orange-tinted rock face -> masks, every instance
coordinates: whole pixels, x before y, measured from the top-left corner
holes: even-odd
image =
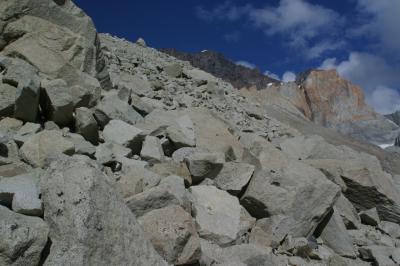
[[[341,78],[335,70],[323,71],[317,70],[315,71],[311,71],[301,84],[301,89],[304,91],[307,102],[310,109],[310,114],[304,114],[311,120],[320,125],[334,127],[339,124],[346,122],[355,122],[363,120],[368,120],[375,119],[378,115],[364,102],[364,95],[362,89]]]

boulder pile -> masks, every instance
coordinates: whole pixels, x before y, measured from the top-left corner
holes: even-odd
[[[334,146],[319,136],[304,136],[297,130],[269,116],[267,110],[220,79],[147,46],[143,39],[133,43],[107,35],[97,34],[91,19],[70,1],[34,0],[0,1],[0,265],[294,265],[398,265],[400,261],[400,212],[399,173],[385,171],[376,157],[344,146]]]

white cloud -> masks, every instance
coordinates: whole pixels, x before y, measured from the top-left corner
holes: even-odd
[[[374,107],[377,112],[384,114],[389,114],[394,112],[400,110],[400,93],[396,90],[391,88],[380,86],[373,90],[371,94],[367,95],[366,99],[369,104]]]
[[[358,9],[364,19],[364,23],[353,32],[358,33],[358,35],[371,36],[375,37],[378,43],[379,50],[384,53],[388,53],[392,56],[396,56],[400,60],[400,34],[399,30],[400,24],[400,1],[396,0],[358,0]]]
[[[279,76],[276,74],[267,70],[267,71],[264,72],[264,76],[265,75],[271,78],[278,80],[280,80]]]
[[[384,113],[400,109],[399,105],[400,101],[399,92],[393,88],[399,87],[400,81],[400,68],[394,67],[381,57],[367,53],[351,52],[347,60],[338,63],[336,58],[329,58],[323,61],[319,69],[336,69],[339,74],[343,77],[362,87],[366,95],[366,99],[369,104],[374,107],[377,112]]]
[[[337,12],[319,5],[312,4],[304,0],[281,0],[277,6],[272,6],[268,5],[262,8],[256,8],[251,5],[237,6],[232,1],[227,1],[211,10],[208,10],[202,7],[197,7],[196,11],[198,17],[204,20],[209,21],[217,20],[236,21],[243,18],[251,22],[254,27],[262,31],[269,36],[279,35],[284,39],[286,44],[301,51],[308,59],[318,58],[327,51],[332,51],[341,48],[346,43],[343,41],[333,41],[337,36],[337,32],[343,25],[345,20]]]
[[[286,71],[283,75],[282,77],[282,81],[285,82],[292,82],[296,80],[296,74],[290,71]]]
[[[241,60],[241,61],[234,62],[237,64],[235,65],[239,65],[247,68],[253,69],[256,68],[256,65],[246,61]]]

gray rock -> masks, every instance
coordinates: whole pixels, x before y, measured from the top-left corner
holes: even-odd
[[[75,127],[76,133],[77,133],[83,136],[86,140],[90,142],[94,145],[98,144],[99,135],[98,130],[98,126],[96,120],[95,120],[93,111],[90,110],[85,107],[80,107],[75,110]]]
[[[13,132],[13,134],[20,129],[23,125],[23,121],[14,118],[6,117],[0,120],[0,130],[7,132]]]
[[[344,223],[345,223],[347,229],[355,229],[360,228],[361,222],[360,218],[358,215],[356,210],[352,204],[342,195],[340,195],[335,204],[335,207],[338,212],[342,218]]]
[[[21,158],[30,164],[35,167],[44,167],[46,159],[52,156],[63,154],[70,155],[74,154],[75,150],[74,144],[62,136],[62,133],[58,131],[52,131],[44,130],[34,135],[27,140],[23,145],[20,150]]]
[[[248,183],[253,174],[255,167],[251,164],[236,162],[227,162],[223,164],[222,170],[218,174],[215,179],[215,183],[217,187],[230,193],[236,195],[238,195]]]
[[[43,80],[41,84],[42,89],[41,92],[40,104],[44,114],[47,120],[53,121],[61,127],[68,126],[72,124],[74,105],[73,99],[71,95],[70,89],[65,81],[61,79],[55,80]]]
[[[206,150],[198,148],[186,147],[182,148],[181,148],[173,152],[172,157],[173,161],[178,162],[184,162],[185,160],[185,158],[189,158],[192,155],[196,153],[203,153],[207,152]]]
[[[321,237],[325,244],[333,250],[337,254],[344,257],[352,258],[356,258],[356,254],[353,245],[352,240],[346,230],[346,227],[338,211],[334,208],[333,213],[325,227],[322,230]]]
[[[146,136],[144,140],[140,155],[144,160],[146,160],[154,162],[160,162],[164,161],[165,157],[163,149],[159,138],[151,136]]]
[[[198,184],[206,178],[214,179],[222,169],[224,161],[224,156],[222,153],[212,152],[214,153],[208,152],[196,152],[185,158],[185,161],[190,172],[192,176],[192,180],[194,184]]]
[[[148,237],[159,254],[168,262],[175,265],[185,265],[197,262],[200,257],[201,252],[200,245],[200,240],[196,230],[196,225],[189,214],[179,206],[168,206],[164,208],[152,211],[139,218],[139,222],[142,226],[147,237]]]
[[[39,216],[43,215],[42,202],[40,199],[40,192],[37,185],[39,179],[36,173],[32,171],[32,173],[6,178],[0,180],[0,204],[7,206],[11,206],[12,210],[18,213],[34,216]]]
[[[193,186],[189,188],[192,195],[193,212],[198,228],[199,235],[203,238],[210,240],[221,245],[228,244],[236,240],[237,237],[240,230],[240,224],[241,208],[238,199],[230,195],[226,192],[218,189],[212,186]]]
[[[6,73],[2,78],[3,82],[16,87],[14,110],[14,117],[27,122],[34,122],[36,121],[39,108],[40,84],[40,79],[38,76],[38,71],[31,65],[20,59],[1,56],[0,59],[0,66],[7,69]]]
[[[373,208],[368,210],[360,212],[359,215],[363,224],[374,226],[377,226],[380,222],[379,216],[377,211],[376,208]]]
[[[107,165],[113,164],[117,162],[121,162],[121,161],[124,157],[128,157],[130,156],[132,152],[130,149],[115,143],[111,143],[107,142],[96,147],[96,151],[95,156],[96,159],[100,164]]]
[[[171,126],[166,129],[166,133],[168,138],[171,140],[177,150],[178,149],[184,147],[195,147],[196,145],[196,137],[194,129],[194,126],[192,121],[188,115],[186,115],[181,117],[176,120],[177,124],[177,126]]]
[[[340,190],[338,186],[329,181],[321,172],[305,164],[289,159],[283,154],[269,144],[265,144],[264,147],[255,147],[254,153],[258,156],[258,164],[263,168],[256,170],[246,191],[241,200],[242,205],[246,208],[253,217],[260,218],[268,217],[274,215],[284,215],[291,219],[290,225],[293,227],[286,232],[296,237],[307,236],[311,234],[316,227],[333,205],[340,194]]]
[[[59,126],[55,123],[52,121],[46,121],[44,125],[44,129],[47,130],[60,130]]]
[[[0,83],[0,115],[3,116],[12,116],[14,113],[14,107],[16,96],[16,88],[7,84]]]
[[[395,223],[385,221],[381,221],[379,225],[379,229],[386,233],[387,234],[391,237],[395,239],[396,239],[400,238],[400,225]]]
[[[282,215],[276,215],[271,217],[260,219],[257,221],[250,234],[249,243],[253,244],[258,246],[265,247],[277,248],[280,244],[285,238],[290,230],[292,221],[289,217]]]
[[[200,264],[210,266],[210,265],[239,266],[261,266],[278,265],[272,259],[272,254],[267,250],[256,246],[251,244],[244,244],[223,248],[219,247],[219,246],[207,241],[208,240],[201,239],[202,256]]]
[[[167,75],[171,77],[176,78],[180,77],[182,74],[182,68],[179,64],[175,63],[175,64],[168,65],[164,67],[164,71]]]
[[[376,265],[380,265],[393,266],[398,265],[399,261],[395,261],[394,259],[398,259],[398,253],[400,249],[391,247],[371,246],[367,246],[369,247],[363,247],[359,249],[361,257],[365,260],[372,260],[376,262]]]
[[[133,154],[139,154],[142,147],[142,143],[144,138],[144,132],[141,130],[127,123],[120,120],[111,120],[104,129],[103,134],[105,141],[115,143],[123,146],[128,148],[132,150]]]
[[[163,208],[169,205],[178,205],[182,207],[187,211],[190,212],[190,206],[184,184],[184,180],[182,178],[175,176],[168,176],[170,177],[163,178],[158,186],[149,189],[141,193],[135,195],[126,199],[126,203],[133,213],[138,217],[139,217],[150,211]]]
[[[92,144],[84,139],[81,135],[73,133],[68,133],[67,135],[66,133],[66,138],[72,142],[73,143],[74,143],[75,150],[75,154],[86,155],[93,158],[96,152],[96,147]]]
[[[142,47],[147,47],[145,40],[143,38],[139,38],[136,42],[136,44]]]
[[[125,165],[122,160],[122,168],[118,178],[116,181],[116,188],[120,191],[123,198],[128,198],[140,193],[144,191],[144,188],[149,189],[152,187],[157,186],[161,180],[161,177],[157,174],[153,172],[148,170],[142,165],[137,164]]]
[[[64,158],[53,162],[41,181],[44,209],[44,218],[50,226],[50,237],[53,243],[44,265],[63,265],[67,264],[78,265],[132,265],[167,265],[160,257],[146,238],[139,224],[136,219],[113,188],[108,182],[95,163],[81,156],[70,158]]]
[[[14,140],[18,145],[18,146],[22,146],[31,136],[37,133],[41,130],[41,125],[28,122],[17,131],[13,138]]]
[[[138,123],[143,122],[143,117],[138,113],[126,102],[120,100],[118,96],[108,96],[103,99],[96,107],[94,113],[97,121],[99,125],[103,128],[108,124],[110,120],[121,120],[129,124],[133,125]]]
[[[0,265],[8,266],[9,265],[17,266],[34,265],[38,265],[42,256],[42,252],[48,240],[49,229],[45,222],[41,219],[36,217],[31,217],[15,213],[0,205]]]
[[[172,161],[168,161],[161,163],[154,163],[150,166],[148,168],[149,170],[158,174],[165,177],[167,176],[174,175],[181,177],[184,179],[186,187],[190,187],[192,183],[192,179],[189,171],[185,163],[181,162],[177,162],[170,160]]]

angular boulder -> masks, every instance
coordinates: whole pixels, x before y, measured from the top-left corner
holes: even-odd
[[[52,241],[50,252],[44,265],[123,265],[127,263],[131,265],[167,265],[150,244],[136,219],[98,168],[97,164],[84,157],[78,156],[70,158],[63,158],[53,162],[41,181],[44,209],[44,218],[50,227],[50,237]]]
[[[135,215],[139,217],[150,211],[163,208],[169,205],[178,205],[182,207],[187,211],[190,212],[190,204],[186,190],[184,185],[184,181],[181,177],[175,176],[170,176],[162,179],[159,185],[151,188],[133,196],[125,199],[128,206]]]
[[[159,138],[152,136],[146,136],[144,140],[140,155],[144,160],[155,162],[160,162],[164,161],[165,157],[161,142]]]
[[[0,265],[8,266],[15,265],[38,265],[42,257],[42,253],[48,241],[49,227],[43,220],[37,217],[31,217],[15,213],[11,211],[6,207],[0,206]]]
[[[85,107],[80,107],[75,110],[75,127],[76,133],[77,133],[83,136],[86,140],[90,142],[94,145],[98,144],[99,135],[98,131],[99,131],[97,123],[94,117],[94,113],[89,109]]]
[[[105,141],[115,143],[123,146],[132,150],[133,154],[139,154],[142,147],[142,143],[144,138],[144,133],[142,130],[135,127],[123,121],[119,120],[111,120],[104,129],[103,134]]]
[[[11,207],[13,211],[19,213],[27,215],[36,216],[42,216],[43,213],[42,202],[40,198],[40,193],[38,185],[39,179],[38,174],[32,171],[32,173],[6,178],[0,180],[0,204]]]
[[[263,218],[275,215],[284,215],[291,219],[290,225],[287,233],[296,237],[307,236],[311,234],[319,223],[331,208],[340,194],[340,188],[329,180],[318,170],[300,162],[292,160],[288,158],[278,150],[270,145],[266,143],[262,145],[255,146],[253,150],[253,159],[258,166],[248,187],[241,199],[241,203],[249,212],[254,217],[259,218]]]
[[[192,196],[193,212],[198,228],[199,235],[203,238],[214,242],[221,245],[232,243],[237,238],[240,228],[241,207],[237,198],[230,195],[228,193],[213,186],[199,186],[193,186],[189,188]]]
[[[246,163],[234,162],[226,162],[214,180],[216,185],[220,189],[224,190],[234,195],[238,195],[244,188],[248,183],[254,172],[255,166]]]
[[[35,167],[42,167],[45,165],[46,159],[52,156],[63,154],[69,155],[73,155],[75,151],[75,147],[74,144],[62,136],[62,133],[58,131],[51,131],[45,130],[34,135],[26,141],[20,150],[20,154],[23,160]]]
[[[174,205],[152,211],[139,218],[139,222],[142,226],[146,235],[150,240],[157,251],[167,262],[176,265],[185,265],[197,262],[200,257],[201,251],[200,244],[200,240],[196,230],[196,226],[190,214],[179,206]]]
[[[41,84],[41,95],[40,104],[44,114],[47,120],[53,121],[61,127],[67,126],[71,125],[73,117],[74,105],[73,99],[70,92],[70,89],[65,81],[60,79],[55,80],[43,80]]]

